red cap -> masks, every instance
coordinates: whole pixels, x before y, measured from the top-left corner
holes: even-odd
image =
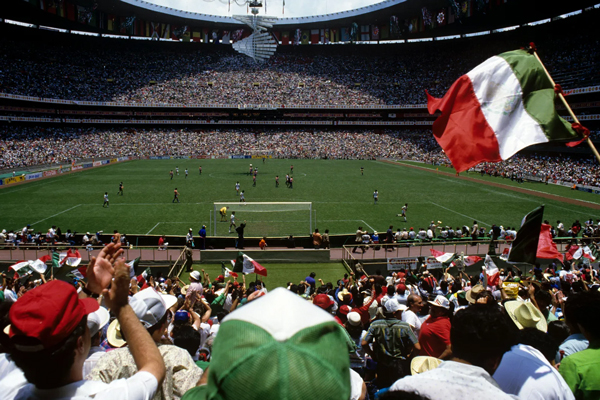
[[[351,308],[347,305],[342,305],[339,309],[339,313],[343,315],[347,315],[351,310]]]
[[[224,277],[223,275],[219,275],[218,277],[217,275],[216,281],[218,282],[222,282],[224,281]]]
[[[325,294],[320,294],[314,297],[313,304],[323,309],[326,309],[332,306],[334,302]]]
[[[398,292],[399,291],[406,291],[406,289],[407,289],[405,284],[401,283],[399,284],[398,284],[396,288]]]
[[[79,299],[77,292],[73,286],[60,280],[55,280],[29,291],[20,298],[10,309],[9,316],[11,322],[9,334],[10,340],[20,337],[27,337],[37,339],[40,344],[26,345],[14,345],[19,350],[25,352],[34,352],[50,348],[58,344],[68,337],[86,315],[99,309],[98,301],[91,298]]]

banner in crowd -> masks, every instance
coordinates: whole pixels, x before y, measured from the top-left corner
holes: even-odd
[[[82,164],[77,164],[79,165],[74,165],[72,166],[72,170],[79,170],[83,169],[83,168]]]
[[[102,162],[100,161],[94,161],[92,164],[93,167],[97,167],[102,165]],[[85,168],[85,165],[84,166]]]
[[[425,258],[425,264],[428,269],[438,269],[443,267],[443,264],[436,259],[436,258],[432,256],[425,257],[415,257],[393,258],[387,258],[387,270],[394,271],[402,269],[402,268],[414,270],[418,268],[419,264],[419,259]]]
[[[114,163],[118,162],[118,159],[114,158],[115,159],[110,159],[110,163]]]
[[[94,164],[92,163],[85,163],[81,166],[84,168],[90,168],[94,166]]]
[[[43,176],[45,177],[52,176],[56,175],[58,171],[56,170],[46,170],[48,171],[43,171]]]

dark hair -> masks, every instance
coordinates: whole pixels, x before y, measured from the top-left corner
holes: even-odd
[[[519,343],[531,346],[540,351],[549,362],[554,361],[557,353],[559,344],[548,334],[541,331],[536,328],[525,328],[519,331]]]
[[[600,294],[597,290],[589,291],[581,292],[572,294],[569,296],[565,305],[565,316],[569,322],[569,323],[578,324],[582,327],[591,335],[593,339],[600,339],[600,321],[597,317],[600,313]]]
[[[443,279],[440,283],[440,288],[443,290],[447,290],[448,286],[448,282],[444,280]]]
[[[167,311],[156,324],[149,328],[147,328],[148,333],[152,336],[155,332],[161,328],[166,323],[168,316],[169,312],[167,309]]]
[[[27,381],[42,389],[53,388],[57,385],[57,382],[63,382],[74,363],[78,339],[84,335],[87,327],[87,314],[79,323],[67,338],[60,343],[51,348],[36,352],[22,352],[13,347],[10,352],[12,358],[16,365],[23,371]],[[32,344],[32,340],[39,343],[36,339],[24,337],[22,338],[13,338],[10,343]]]
[[[316,274],[315,272],[311,272],[309,276],[313,278],[317,275]],[[319,231],[317,230],[316,230],[317,232]]]
[[[552,321],[548,323],[548,334],[559,344],[563,342],[570,334],[569,329],[565,321],[559,320],[555,320],[557,321]]]
[[[536,302],[541,303],[542,303],[547,306],[551,304],[552,302],[552,296],[549,292],[541,290],[538,290],[534,295]]]
[[[499,307],[492,307],[482,304],[475,304],[457,312],[452,321],[451,334],[452,351],[455,356],[484,369],[488,368],[487,361],[496,358],[501,358],[503,354],[509,350],[516,341],[517,329],[507,315],[500,311]],[[494,372],[487,370],[490,374]]]
[[[217,313],[217,320],[218,320],[220,324],[222,320],[226,317],[228,313],[226,311],[222,311],[222,312]]]
[[[186,325],[177,330],[174,334],[173,339],[174,345],[181,348],[187,350],[190,355],[194,357],[197,351],[200,346],[201,337],[200,332],[190,325]]]

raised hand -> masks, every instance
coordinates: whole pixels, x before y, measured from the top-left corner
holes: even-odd
[[[103,288],[102,293],[106,305],[116,314],[116,311],[122,307],[128,304],[129,284],[130,284],[129,271],[130,267],[125,262],[123,258],[117,258],[111,266],[114,271],[114,278],[110,290]]]
[[[97,257],[92,257],[87,267],[88,289],[94,293],[99,294],[110,285],[112,278],[115,273],[114,264],[124,251],[120,248],[121,244],[110,243],[101,250]],[[129,277],[127,281],[129,282]]]

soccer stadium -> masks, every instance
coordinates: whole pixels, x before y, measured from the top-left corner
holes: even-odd
[[[14,0],[0,6],[0,268],[0,399],[304,399],[441,399],[489,398],[600,399],[600,324],[600,153],[600,3],[587,0],[543,4],[530,0],[355,0],[347,2],[276,0]]]

